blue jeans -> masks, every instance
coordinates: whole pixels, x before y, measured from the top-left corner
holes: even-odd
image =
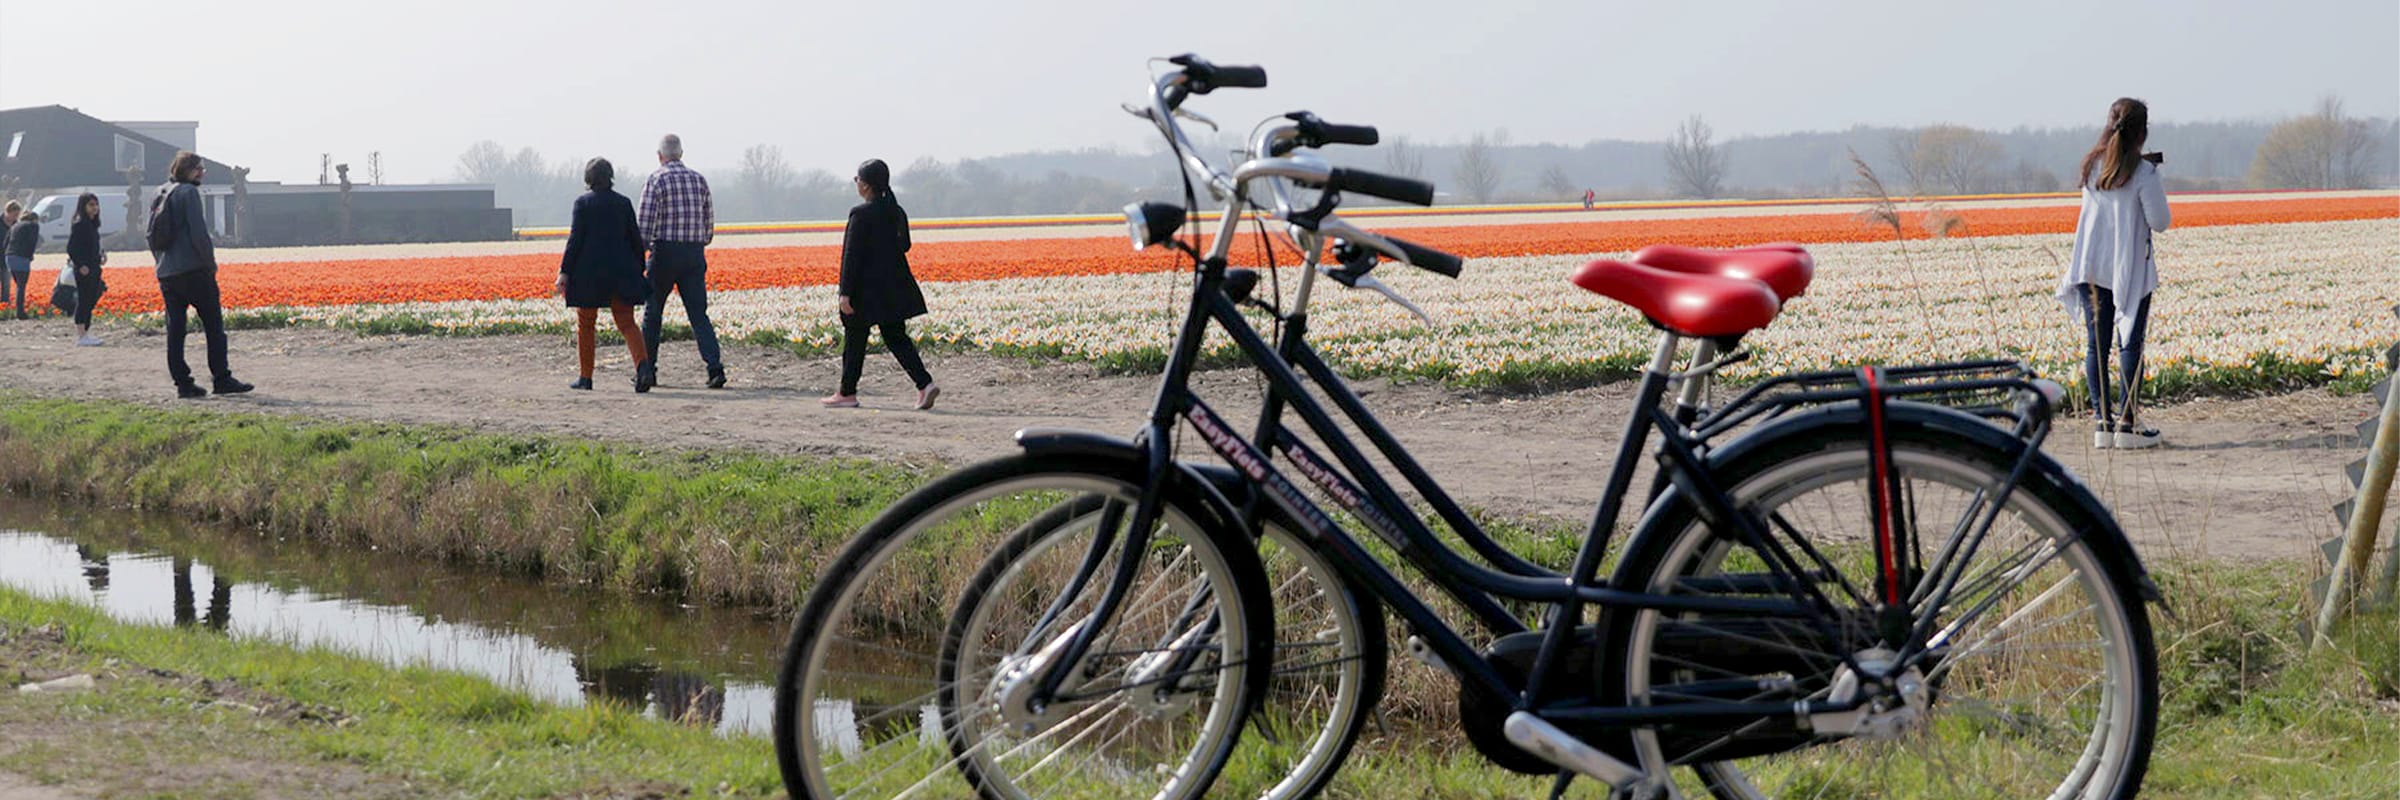
[[[2081,288],[2086,292],[2086,315],[2087,349],[2085,363],[2088,396],[2097,422],[2108,423],[2131,418],[2142,375],[2141,369],[2150,298],[2146,296],[2132,314],[2134,321],[2128,335],[2117,353],[2122,380],[2117,392],[2111,392],[2108,370],[2108,352],[2115,340],[2116,299],[2110,289],[2087,284]]]
[[[707,311],[705,245],[699,243],[661,241],[653,243],[648,266],[648,276],[653,291],[645,307],[641,326],[652,364],[657,362],[664,307],[670,290],[679,294],[700,355],[712,374],[722,370],[721,354],[718,341]]]

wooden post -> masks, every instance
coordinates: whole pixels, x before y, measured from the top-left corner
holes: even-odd
[[[2393,385],[2386,393],[2374,443],[2369,455],[2366,473],[2358,486],[2346,532],[2344,547],[2335,566],[2313,629],[2312,648],[2329,644],[2331,628],[2350,610],[2352,598],[2366,582],[2395,468],[2396,450],[2400,450],[2400,385]]]
[[[2400,608],[2400,535],[2396,535],[2394,546],[2386,556],[2383,571],[2379,579],[2374,598],[2379,604]]]

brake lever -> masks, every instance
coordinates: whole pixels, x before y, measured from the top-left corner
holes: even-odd
[[[1176,116],[1205,125],[1213,132],[1219,132],[1219,127],[1217,123],[1203,115],[1178,107],[1174,112]]]
[[[1355,285],[1376,291],[1389,300],[1405,308],[1427,325],[1432,325],[1433,321],[1427,313],[1396,291],[1371,276],[1361,275],[1356,280]]]

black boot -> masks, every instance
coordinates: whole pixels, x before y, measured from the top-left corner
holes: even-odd
[[[633,380],[634,390],[638,393],[646,393],[657,384],[655,364],[650,363],[644,363],[638,366]]]
[[[248,393],[253,390],[254,386],[229,376],[216,377],[212,382],[214,394],[225,395]]]
[[[727,380],[725,371],[722,366],[709,368],[706,387],[710,389],[721,389],[725,387]]]
[[[594,386],[592,379],[587,376],[580,377],[571,383],[568,388],[575,390],[592,390]]]
[[[185,382],[177,384],[176,390],[179,399],[193,399],[207,396],[208,392],[194,383]]]

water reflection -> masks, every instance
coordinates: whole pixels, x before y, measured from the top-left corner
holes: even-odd
[[[365,553],[120,513],[75,511],[0,495],[0,584],[27,593],[89,604],[120,620],[214,630],[229,636],[332,649],[397,665],[419,665],[474,674],[554,703],[606,702],[730,734],[765,734],[771,717],[771,681],[783,634],[779,622],[738,610],[685,608],[659,600],[563,590],[532,581],[379,553]]]
[[[195,601],[191,574],[192,564],[191,559],[173,558],[174,624],[179,627],[192,627],[196,621],[208,628],[221,632],[226,631],[230,619],[231,585],[222,575],[212,572],[210,576],[211,589],[207,617],[196,620],[197,605]],[[104,594],[107,568],[104,560],[99,568],[100,580],[93,590],[95,594]],[[84,569],[88,581],[93,572],[91,563],[87,560]]]
[[[703,676],[682,672],[664,671],[655,664],[636,662],[594,667],[578,656],[575,660],[576,675],[590,697],[611,700],[625,707],[639,709],[654,717],[694,724],[718,725],[725,716],[726,696],[723,688]]]

